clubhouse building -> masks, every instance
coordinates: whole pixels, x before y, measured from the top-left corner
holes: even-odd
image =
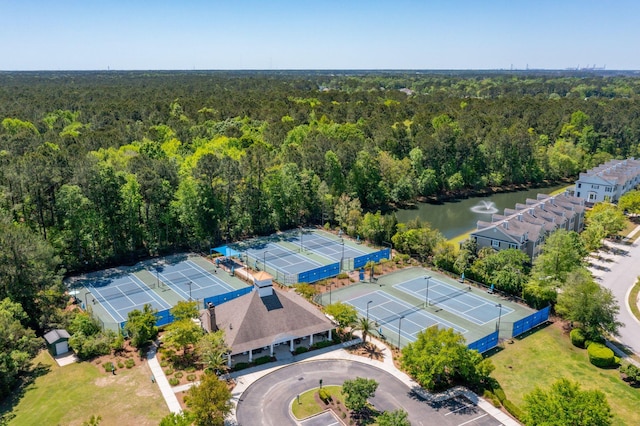
[[[255,290],[245,295],[216,306],[211,305],[201,311],[200,320],[204,329],[209,332],[224,330],[226,343],[231,349],[228,358],[228,365],[231,366],[239,361],[252,362],[256,355],[273,357],[277,349],[278,358],[291,357],[296,348],[301,346],[308,347],[321,340],[331,340],[335,325],[313,305],[293,291],[280,291],[273,288],[271,275],[263,270],[253,275]]]

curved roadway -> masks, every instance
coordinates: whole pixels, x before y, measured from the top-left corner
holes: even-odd
[[[352,379],[357,377],[374,378],[379,384],[375,396],[369,400],[378,410],[393,410],[401,408],[407,411],[412,425],[430,425],[437,424],[441,426],[458,425],[479,426],[500,425],[498,421],[463,397],[459,397],[440,404],[430,404],[420,399],[402,382],[387,372],[363,363],[347,360],[317,360],[297,363],[278,369],[256,381],[246,389],[238,401],[236,415],[239,426],[250,426],[257,425],[274,426],[297,425],[288,412],[290,405],[297,395],[319,386],[319,380],[323,379],[323,385],[342,385],[345,379]]]
[[[629,291],[640,275],[640,243],[637,241],[630,245],[618,244],[607,242],[607,246],[617,249],[619,254],[613,256],[609,253],[599,253],[605,258],[609,260],[604,262],[591,259],[593,263],[607,269],[600,269],[590,268],[603,286],[610,289],[618,301],[620,308],[618,320],[624,324],[619,330],[619,340],[624,344],[631,348],[636,354],[640,354],[640,323],[633,315],[630,311],[628,300]]]

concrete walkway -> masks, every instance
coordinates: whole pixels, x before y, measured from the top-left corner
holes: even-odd
[[[152,373],[151,380],[154,380],[157,384],[162,394],[171,413],[179,413],[183,411],[173,389],[170,385],[166,376],[156,356],[157,344],[154,344],[147,354],[148,365]]]

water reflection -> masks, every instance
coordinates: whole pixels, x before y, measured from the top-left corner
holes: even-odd
[[[446,238],[450,239],[475,229],[478,220],[490,222],[492,213],[503,213],[505,208],[513,209],[517,203],[524,203],[527,198],[535,199],[538,193],[548,194],[561,188],[567,188],[567,184],[545,188],[541,188],[505,193],[495,194],[490,197],[476,197],[439,204],[420,203],[417,209],[401,210],[396,212],[399,222],[405,223],[418,218],[423,221],[429,222],[433,228],[438,229]]]

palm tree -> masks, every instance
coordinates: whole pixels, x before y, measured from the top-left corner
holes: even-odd
[[[366,344],[367,340],[367,336],[371,334],[371,333],[374,328],[373,323],[365,317],[360,317],[353,327],[353,330],[361,331],[362,335],[363,343]]]

